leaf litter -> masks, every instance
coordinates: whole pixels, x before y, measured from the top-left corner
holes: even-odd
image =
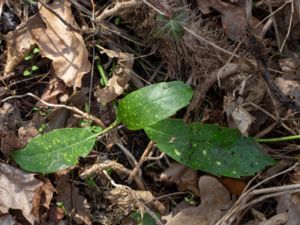
[[[114,120],[116,103],[130,92],[152,83],[175,80],[181,80],[193,87],[194,93],[190,106],[176,114],[176,118],[184,118],[186,122],[202,122],[237,128],[243,135],[251,137],[279,137],[299,134],[299,120],[297,110],[299,99],[299,1],[227,1],[223,0],[165,1],[148,0],[104,1],[100,4],[95,1],[76,1],[60,0],[51,2],[3,1],[0,5],[1,22],[0,31],[4,41],[0,42],[0,49],[5,53],[1,56],[0,97],[0,131],[1,153],[0,224],[68,224],[142,224],[143,218],[152,218],[150,224],[258,224],[262,225],[285,224],[299,224],[299,173],[297,165],[299,150],[299,141],[272,143],[263,147],[264,152],[280,162],[255,176],[245,176],[238,179],[211,176],[204,172],[190,169],[161,153],[156,145],[151,145],[147,155],[142,154],[147,150],[148,139],[142,131],[130,131],[120,126],[117,130],[121,145],[109,146],[109,135],[101,137],[87,158],[80,158],[77,165],[64,171],[65,175],[35,175],[17,168],[10,155],[13,150],[21,149],[34,137],[57,128],[78,127],[91,127],[96,124],[75,113],[70,113],[66,107],[52,108],[53,104],[74,107],[98,117],[108,125]],[[115,164],[95,170],[89,177],[80,178],[79,174],[89,171],[106,159]],[[108,82],[106,86],[101,83],[102,76],[97,69],[99,62],[103,68]],[[43,104],[23,95],[32,92],[48,104]],[[22,73],[33,66],[38,67],[37,71],[24,77]],[[35,47],[39,47],[38,60],[29,57]],[[179,139],[173,136],[167,140],[174,144]],[[133,171],[136,171],[133,184],[129,182]],[[145,105],[144,99],[132,105]],[[267,65],[259,66],[263,59]],[[244,148],[243,157],[249,153]],[[240,163],[247,164],[247,159]]]

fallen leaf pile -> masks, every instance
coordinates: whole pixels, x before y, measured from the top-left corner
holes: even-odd
[[[72,30],[72,27],[78,27],[75,22],[71,9],[71,3],[67,0],[61,0],[48,6],[50,8],[46,8],[42,5],[39,5],[39,13],[30,18],[27,22],[18,26],[16,30],[6,35],[6,38],[8,51],[7,60],[5,67],[5,74],[11,73],[17,64],[19,64],[32,49],[35,44],[39,46],[42,56],[52,59],[52,63],[56,76],[64,81],[67,86],[76,88],[81,86],[81,80],[84,74],[88,73],[91,69],[91,65],[88,59],[88,53],[81,35],[78,31]],[[56,14],[60,16],[59,18]]]

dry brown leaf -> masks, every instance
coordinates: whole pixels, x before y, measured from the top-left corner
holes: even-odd
[[[191,203],[184,200],[184,201],[181,202],[175,206],[169,214],[162,216],[162,220],[166,222],[166,223],[168,222],[176,215],[181,211],[188,208],[193,207],[195,207],[195,203],[194,205]]]
[[[220,183],[215,178],[208,176],[202,176],[199,180],[199,185],[201,200],[201,205],[197,207],[192,207],[185,209],[180,212],[165,225],[214,225],[221,217],[231,205],[230,195],[227,189]]]
[[[219,177],[218,180],[219,181],[227,188],[230,193],[236,195],[236,196],[240,196],[246,187],[247,184],[244,181],[232,178],[226,177]]]
[[[149,191],[144,191],[134,190],[135,194],[146,203],[151,202],[150,206],[156,211],[160,214],[160,215],[165,213],[165,207],[162,203],[157,200],[155,200],[155,198],[151,192]]]
[[[140,205],[138,201],[138,197],[133,190],[122,187],[118,187],[114,188],[105,192],[104,194],[105,198],[109,200],[111,204],[110,205],[111,208],[115,206],[116,206],[122,210],[125,214],[129,214],[132,210],[136,210],[140,208]]]
[[[106,53],[110,58],[118,58],[118,61],[117,66],[113,72],[112,76],[109,80],[107,86],[103,88],[97,88],[94,94],[97,98],[100,103],[106,103],[110,102],[114,100],[123,93],[126,88],[131,77],[131,73],[134,61],[134,55],[129,53],[117,52],[101,48],[102,49],[102,53]]]
[[[77,87],[81,87],[81,80],[84,74],[89,72],[91,68],[91,64],[88,60],[88,53],[81,34],[72,30],[55,15],[43,6],[40,6],[39,13],[43,22],[46,24],[46,28],[40,27],[31,30],[31,34],[39,47],[43,56],[53,60],[53,67],[57,76],[64,81],[67,86],[76,88]],[[74,26],[77,26],[72,14],[70,1],[66,0],[61,0],[48,6],[59,15],[65,22]]]
[[[224,99],[224,111],[226,112],[228,120],[229,126],[232,128],[238,128],[241,133],[245,136],[247,136],[251,127],[251,126],[255,120],[255,119],[242,105],[238,103],[238,101],[234,98],[230,96],[225,96]]]
[[[29,33],[29,29],[28,24],[32,24],[32,26],[35,24],[40,24],[40,22],[39,17],[35,16],[28,20],[26,24],[22,24],[17,27],[15,31],[9,32],[5,37],[7,45],[7,59],[5,65],[4,72],[4,76],[8,75],[10,73],[14,70],[15,66],[17,65],[24,60],[25,56],[33,49],[35,45],[35,41],[32,38],[31,34]]]
[[[75,186],[72,185],[69,181],[69,174],[58,177],[56,190],[58,191],[57,201],[62,202],[64,203],[64,207],[66,211],[66,212],[76,223],[81,224],[91,225],[92,221],[90,216],[89,207],[87,204],[87,200],[79,193],[79,189]]]
[[[288,213],[284,212],[285,213],[281,213],[274,216],[269,219],[258,224],[259,225],[285,225],[288,219]]]
[[[181,164],[177,163],[172,163],[169,168],[162,172],[160,176],[161,181],[167,182],[174,183],[178,186],[178,190],[183,191],[191,191],[197,196],[199,196],[199,189],[198,184],[199,176],[197,172],[197,171],[191,169]]]
[[[48,217],[50,221],[54,224],[58,224],[65,216],[65,212],[63,208],[59,207],[53,205],[48,212]]]
[[[298,106],[300,103],[300,80],[293,79],[281,77],[277,77],[275,81],[278,87],[282,92],[283,93],[295,101]]]
[[[291,76],[291,78],[299,78],[300,74],[300,58],[284,58],[286,59],[281,59],[279,60],[279,64],[281,68],[281,69],[285,74],[286,75]]]
[[[277,200],[278,202],[276,210],[278,214],[279,214],[287,212],[287,221],[283,224],[288,225],[298,225],[300,220],[300,195],[297,193],[293,194],[285,194],[278,197]]]
[[[5,74],[6,74],[12,71],[16,65],[22,61],[27,53],[33,48],[34,44],[37,44],[40,49],[41,55],[52,60],[52,64],[55,71],[56,76],[63,80],[67,86],[75,88],[77,87],[81,87],[81,80],[84,74],[90,72],[91,65],[88,59],[88,52],[86,48],[81,34],[73,30],[61,20],[76,27],[76,23],[72,14],[70,1],[66,0],[60,0],[48,6],[62,18],[62,20],[43,6],[39,5],[39,13],[30,18],[26,23],[21,25],[14,31],[9,33],[6,38],[8,46],[7,64],[5,68]]]
[[[16,223],[14,219],[11,215],[7,214],[0,217],[0,224],[3,225],[15,225],[15,223]]]
[[[263,25],[256,26],[260,21],[254,17],[251,16],[248,21],[246,11],[242,8],[229,3],[218,0],[197,0],[198,5],[202,13],[206,14],[210,13],[210,7],[218,11],[222,14],[222,22],[224,30],[230,39],[237,41],[241,41],[245,34],[247,27],[252,31],[252,33],[258,37],[262,38],[263,33],[262,31]],[[247,25],[249,24],[249,28]]]
[[[25,218],[32,224],[39,221],[38,214],[32,214],[38,211],[39,205],[35,205],[35,199],[37,195],[40,191],[40,187],[44,184],[33,176],[35,174],[28,173],[6,164],[0,163],[0,212],[1,214],[9,212],[9,209],[19,209],[22,213]]]
[[[66,92],[66,86],[63,81],[62,81],[56,77],[54,77],[48,82],[47,86],[43,91],[43,95],[42,93],[41,99],[49,103],[57,104],[59,102],[58,100],[58,96]],[[35,105],[39,106],[43,106],[43,104],[39,102]],[[60,102],[62,102],[61,100]]]

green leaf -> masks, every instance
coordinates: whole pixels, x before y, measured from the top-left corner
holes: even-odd
[[[180,109],[184,107],[189,104],[189,102],[192,97],[192,89],[187,85],[182,82],[178,81],[173,81],[171,82],[164,82],[151,85],[148,86],[131,93],[121,100],[118,109],[118,117],[119,121],[124,123],[128,128],[132,130],[136,130],[141,129],[154,124],[173,115]]]
[[[156,31],[154,32],[154,36],[160,38],[168,38],[177,40],[181,38],[184,34],[184,26],[186,22],[187,22],[189,17],[187,11],[183,10],[179,10],[179,11],[174,12],[171,17],[172,18],[162,15],[158,15],[156,19]]]
[[[136,221],[137,224],[140,225],[155,225],[157,224],[154,218],[152,218],[152,216],[147,213],[144,213],[142,216],[140,212],[134,212],[131,214],[131,218]]]
[[[23,72],[23,76],[27,77],[31,75],[33,73],[29,70],[27,69]]]
[[[25,56],[24,60],[27,61],[31,59],[33,57],[31,56],[33,55],[29,54]]]
[[[85,157],[91,151],[96,139],[97,134],[93,133],[90,129],[74,128],[66,128],[62,129],[58,129],[37,137],[33,138],[27,145],[24,149],[13,152],[12,155],[16,162],[24,169],[28,171],[34,172],[45,173],[43,174],[50,173],[67,168],[76,164],[79,157]]]
[[[202,124],[186,124],[181,120],[177,120],[167,119],[156,124],[150,127],[145,128],[145,130],[150,139],[154,140],[162,151],[177,161],[193,169],[201,170],[220,176],[238,177],[251,175],[264,169],[266,166],[274,164],[275,162],[271,157],[263,153],[258,145],[253,138],[241,136],[238,130],[220,127],[216,125]]]
[[[35,71],[39,69],[39,67],[35,65],[33,65],[31,69],[33,71]]]
[[[33,54],[37,54],[40,53],[40,49],[38,48],[34,48],[33,50]]]

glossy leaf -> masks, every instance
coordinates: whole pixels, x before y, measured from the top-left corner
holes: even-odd
[[[131,214],[131,218],[138,224],[136,225],[155,225],[157,224],[154,218],[152,218],[152,216],[147,213],[144,213],[142,216],[140,212],[134,212]]]
[[[67,168],[76,164],[79,157],[85,157],[91,151],[96,139],[97,134],[93,133],[90,129],[76,128],[65,128],[63,129],[58,129],[37,137],[33,138],[27,145],[24,149],[13,152],[12,155],[16,162],[24,169],[28,171],[34,172],[45,173],[43,174],[55,172],[59,170]]]
[[[156,19],[156,29],[154,33],[154,36],[160,38],[168,38],[176,40],[180,39],[184,34],[184,26],[187,21],[189,17],[188,16],[187,11],[181,10],[174,12],[171,17],[169,17],[162,15],[158,15]]]
[[[159,148],[168,155],[177,161],[191,168],[205,171],[220,176],[238,177],[251,175],[264,169],[266,166],[274,164],[275,161],[269,156],[263,153],[258,145],[253,138],[241,136],[238,130],[220,127],[216,125],[200,124],[186,124],[181,120],[166,119],[150,127],[145,128],[147,135],[156,142]]]
[[[178,81],[171,82],[164,82],[147,86],[129,94],[123,99],[120,102],[118,108],[118,117],[120,121],[126,125],[129,129],[133,130],[137,130],[154,124],[173,115],[180,109],[184,107],[189,104],[189,102],[192,97],[192,91],[190,87],[182,82]]]

